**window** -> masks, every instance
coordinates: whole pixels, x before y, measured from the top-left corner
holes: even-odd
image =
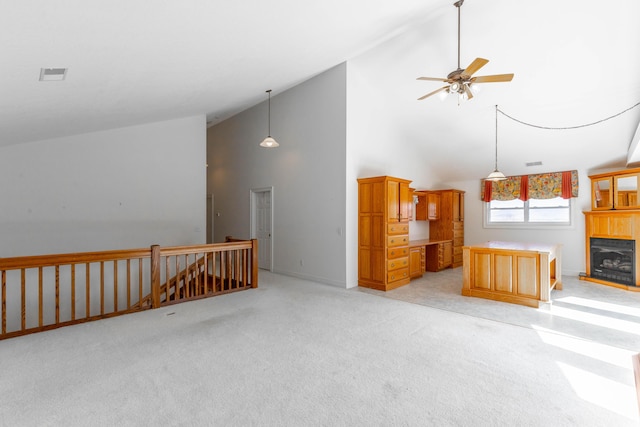
[[[494,226],[550,226],[567,226],[571,225],[571,199],[564,199],[560,197],[549,199],[530,199],[526,202],[519,199],[515,199],[506,201],[493,200],[489,203],[485,203],[485,226],[489,227]]]

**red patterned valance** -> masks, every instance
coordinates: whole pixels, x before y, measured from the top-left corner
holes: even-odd
[[[507,200],[520,199],[524,201],[531,199],[549,199],[557,197],[561,197],[566,199],[578,196],[578,171],[574,171],[557,172],[507,177],[507,179],[502,181],[493,181],[481,180],[481,200],[488,202],[492,200]]]

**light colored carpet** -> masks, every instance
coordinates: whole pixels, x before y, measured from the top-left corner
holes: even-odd
[[[637,425],[638,418],[629,349],[548,330],[511,324],[374,295],[354,289],[344,290],[261,271],[259,289],[164,308],[0,342],[0,426],[302,426],[309,425],[346,426],[613,426]]]

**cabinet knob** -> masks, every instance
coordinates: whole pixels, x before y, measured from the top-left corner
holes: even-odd
[[[391,267],[395,267],[395,263],[391,263]]]

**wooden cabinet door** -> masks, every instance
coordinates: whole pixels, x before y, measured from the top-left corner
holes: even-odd
[[[440,219],[440,193],[427,193],[427,220],[436,220]]]
[[[453,221],[464,221],[464,193],[459,191],[453,191],[453,204],[452,208],[453,212]]]
[[[398,201],[399,221],[408,221],[410,217],[410,213],[412,201],[413,201],[412,192],[409,187],[409,184],[405,182],[399,182],[398,185],[398,194],[399,196]]]
[[[423,252],[421,247],[414,247],[410,249],[409,263],[409,267],[410,277],[413,278],[422,276],[422,254]]]
[[[451,242],[445,242],[443,243],[442,244],[442,263],[441,268],[446,268],[452,265],[453,258],[453,247]]]
[[[400,189],[398,181],[388,181],[387,186],[387,197],[386,201],[387,205],[387,220],[390,222],[398,222],[400,217],[399,205],[400,195]],[[408,191],[408,185],[407,188]]]
[[[390,180],[387,184],[387,220],[390,222],[404,222],[409,220],[412,200],[412,193],[407,182],[401,182]]]
[[[415,206],[415,220],[417,221],[421,220],[424,221],[428,219],[427,210],[427,197],[424,193],[420,192],[421,193],[417,193],[417,203]]]

